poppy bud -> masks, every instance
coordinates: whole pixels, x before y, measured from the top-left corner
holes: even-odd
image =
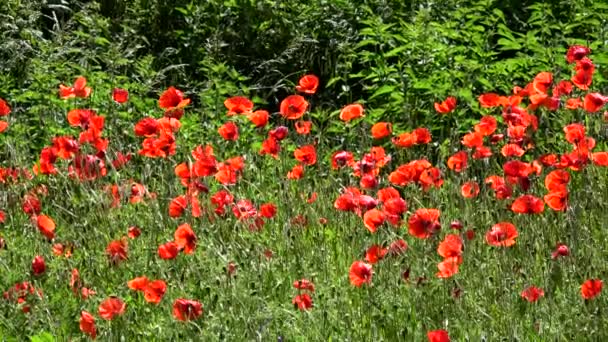
[[[451,229],[460,230],[463,228],[463,224],[460,221],[456,220],[451,222],[450,227]]]
[[[36,256],[32,262],[32,270],[34,275],[40,275],[44,273],[46,269],[45,262],[44,258],[41,256]]]
[[[125,103],[128,99],[129,94],[127,90],[118,88],[115,88],[113,91],[112,96],[114,101],[118,103]]]

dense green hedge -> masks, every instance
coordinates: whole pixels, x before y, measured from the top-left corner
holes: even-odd
[[[3,39],[0,45],[0,96],[18,105],[17,114],[24,133],[32,137],[38,147],[47,142],[48,136],[33,129],[41,120],[53,130],[53,118],[60,121],[65,112],[47,105],[59,84],[70,82],[77,75],[86,75],[94,85],[109,84],[127,87],[134,95],[155,97],[166,85],[177,85],[191,97],[203,120],[222,115],[221,103],[226,96],[244,94],[255,98],[257,103],[273,111],[280,99],[291,92],[299,76],[307,72],[318,74],[323,82],[313,115],[325,132],[343,133],[342,126],[324,127],[325,118],[345,104],[355,101],[365,102],[370,122],[380,119],[395,122],[398,131],[422,125],[430,127],[438,141],[449,137],[435,122],[432,103],[449,95],[455,95],[464,102],[486,91],[509,92],[514,84],[524,85],[537,71],[550,70],[567,79],[570,75],[564,60],[554,60],[564,54],[568,45],[575,43],[589,44],[593,51],[593,59],[597,64],[608,65],[608,4],[600,1],[545,1],[453,0],[431,1],[373,0],[317,0],[303,1],[255,0],[196,1],[192,0],[44,0],[7,0],[0,3],[0,28]],[[451,117],[464,123],[476,116],[477,109],[462,106]],[[606,91],[608,71],[601,69],[594,78],[594,89]],[[143,103],[138,109],[149,110]]]

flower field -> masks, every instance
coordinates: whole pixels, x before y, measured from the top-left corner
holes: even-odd
[[[221,99],[222,113],[200,113],[188,90],[170,86],[159,94],[136,93],[119,83],[97,82],[94,76],[75,76],[40,96],[48,99],[48,110],[64,113],[56,120],[60,128],[35,127],[49,137],[41,150],[28,145],[29,139],[40,139],[40,135],[25,135],[19,119],[26,116],[17,99],[0,98],[0,289],[0,337],[8,341],[145,340],[314,340],[497,341],[605,340],[608,336],[603,281],[607,280],[608,202],[608,97],[594,87],[594,76],[607,65],[593,63],[594,52],[584,45],[572,45],[563,57],[568,69],[542,71],[527,83],[513,85],[511,93],[479,93],[470,101],[457,95],[433,99],[432,117],[446,141],[437,141],[435,127],[426,127],[413,120],[371,120],[365,99],[355,99],[320,116],[316,96],[326,81],[311,73],[294,76],[292,93],[280,99],[277,111],[241,92]],[[466,112],[466,120],[451,118],[457,110]],[[341,130],[356,139],[341,138]]]

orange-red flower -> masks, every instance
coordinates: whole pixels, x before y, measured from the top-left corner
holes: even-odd
[[[11,112],[11,108],[8,104],[4,99],[0,98],[0,116],[6,116],[10,114]]]
[[[598,296],[602,290],[603,284],[602,280],[598,279],[589,279],[584,282],[581,287],[581,293],[582,297],[586,300],[589,300],[594,298]]]
[[[301,162],[306,165],[313,165],[316,163],[317,159],[317,154],[314,145],[306,145],[299,148],[294,151],[294,155],[295,159]]]
[[[568,191],[564,189],[565,190],[560,190],[552,191],[547,194],[543,198],[548,207],[549,207],[553,210],[558,211],[563,211],[567,208],[568,200]]]
[[[79,323],[79,327],[82,332],[89,335],[92,339],[96,339],[97,333],[95,323],[95,319],[93,315],[86,311],[81,311],[81,315]]]
[[[106,248],[106,253],[109,258],[111,262],[115,264],[119,262],[127,259],[127,245],[126,241],[122,240],[114,240],[109,243]]]
[[[173,316],[180,321],[184,321],[193,320],[199,317],[203,312],[202,304],[198,301],[183,299],[176,299],[173,305]]]
[[[296,132],[299,134],[304,135],[306,135],[310,133],[312,125],[312,121],[304,121],[300,120],[295,123]]]
[[[516,213],[523,214],[536,214],[540,213],[544,211],[544,204],[542,200],[532,195],[522,195],[513,202],[511,206],[511,210]]]
[[[565,190],[568,183],[569,183],[570,177],[568,172],[564,170],[555,170],[546,175],[544,183],[547,190],[552,191]]]
[[[46,266],[45,261],[43,257],[38,255],[33,260],[31,266],[32,264],[32,273],[37,276],[43,274],[46,270]]]
[[[460,258],[456,257],[451,257],[443,260],[442,262],[438,263],[438,273],[435,275],[439,278],[449,278],[453,276],[458,273],[459,268],[459,264]]]
[[[462,252],[463,244],[462,240],[460,236],[456,234],[448,234],[444,239],[439,245],[437,249],[438,254],[445,259],[454,257],[460,259]]]
[[[587,93],[583,101],[583,107],[587,112],[594,113],[600,111],[604,105],[608,102],[608,96],[605,96],[599,93]]]
[[[264,110],[257,110],[248,114],[247,113],[247,118],[258,128],[263,127],[267,124],[269,119],[269,115],[268,111]]]
[[[496,131],[497,127],[497,120],[492,116],[485,116],[481,118],[479,123],[474,126],[474,130],[484,136],[489,136],[491,135]]]
[[[190,99],[184,98],[184,94],[179,90],[172,86],[171,86],[161,94],[158,103],[160,108],[165,109],[165,116],[172,118],[180,119],[183,114],[183,108],[187,106],[190,102]]]
[[[241,114],[247,114],[251,112],[253,108],[253,102],[247,98],[242,96],[235,96],[225,100],[224,103],[225,106],[228,110],[228,116],[231,116]]]
[[[600,166],[608,166],[608,152],[594,152],[596,153],[592,153],[591,158],[592,161],[595,165]]]
[[[36,218],[37,227],[42,234],[50,240],[54,239],[54,232],[56,227],[55,223],[52,218],[49,217],[45,215],[38,215]]]
[[[310,295],[306,293],[302,294],[300,294],[295,296],[292,301],[292,304],[298,308],[300,310],[308,310],[312,308],[313,304],[312,299]]]
[[[437,112],[442,114],[446,114],[451,112],[456,108],[457,102],[456,98],[454,97],[448,97],[443,102],[439,103],[434,103],[434,107]]]
[[[522,291],[521,293],[521,297],[527,301],[531,303],[535,302],[539,299],[544,296],[544,290],[535,286],[530,286]]]
[[[439,221],[440,211],[436,209],[426,209],[419,209],[409,218],[408,225],[408,229],[410,234],[418,238],[425,239],[438,232],[441,228]]]
[[[299,92],[311,95],[315,94],[319,85],[319,78],[313,74],[309,74],[302,77],[299,81],[297,87],[296,85],[296,90]]]
[[[129,289],[137,291],[143,291],[146,287],[150,281],[149,280],[146,276],[140,276],[142,277],[137,277],[129,281],[128,280],[127,286],[128,284]]]
[[[148,282],[146,286],[143,291],[144,291],[144,299],[149,303],[155,304],[159,304],[163,297],[165,293],[167,288],[166,283],[162,280],[157,280]]]
[[[460,172],[467,168],[468,154],[464,151],[460,151],[448,158],[447,164],[448,168],[455,171],[456,172]]]
[[[362,105],[360,104],[351,104],[346,106],[341,110],[340,115],[340,119],[346,122],[348,122],[354,119],[359,118],[364,116],[364,109]]]
[[[371,134],[374,139],[382,139],[391,135],[392,133],[392,124],[387,122],[381,122],[374,124],[371,129]]]
[[[87,82],[86,78],[81,76],[76,79],[72,87],[68,87],[62,84],[59,86],[60,88],[59,92],[60,98],[65,99],[77,97],[81,98],[85,98],[89,96],[92,91],[90,87],[86,87]]]
[[[450,342],[450,339],[447,331],[443,330],[435,330],[433,331],[428,331],[427,333],[427,337],[429,342]]]
[[[172,241],[161,245],[158,248],[158,254],[162,259],[169,260],[176,258],[179,252],[179,248],[180,248],[178,244]]]
[[[469,181],[469,182],[464,183],[461,188],[461,195],[465,198],[476,198],[480,191],[480,188],[477,182],[473,181]]]
[[[375,233],[379,226],[383,224],[387,216],[383,212],[379,210],[374,208],[366,211],[363,217],[364,225],[371,233]]]
[[[299,95],[290,95],[284,99],[281,103],[280,108],[280,112],[283,117],[287,119],[294,120],[300,119],[304,114],[308,108],[308,103],[305,98]]]
[[[304,168],[302,164],[297,164],[288,172],[287,177],[287,179],[293,180],[297,180],[302,178],[304,174]]]
[[[588,47],[579,45],[572,45],[574,46],[570,46],[567,52],[566,57],[567,62],[570,64],[576,61],[580,60],[588,55],[591,51]]]
[[[197,238],[194,232],[189,224],[185,222],[185,224],[180,225],[177,229],[174,234],[175,243],[183,250],[185,254],[190,254],[194,252],[196,245]]]
[[[114,88],[112,93],[112,97],[114,101],[121,104],[126,102],[128,101],[129,93],[126,89],[116,88]]]
[[[356,287],[360,287],[364,284],[371,284],[373,273],[372,269],[372,265],[365,263],[362,261],[354,261],[350,268],[349,275],[351,285]]]
[[[500,247],[509,247],[515,244],[515,239],[517,238],[518,234],[516,227],[512,223],[508,222],[501,222],[494,225],[486,234],[486,239],[487,243],[493,246]]]
[[[234,122],[228,122],[218,128],[218,132],[222,137],[223,139],[231,141],[235,141],[237,140],[239,136],[239,132],[238,127]]]
[[[302,280],[297,280],[293,282],[293,287],[300,290],[306,290],[312,292],[316,291],[315,290],[315,287],[313,283],[310,280],[306,279],[300,279]]]
[[[115,317],[124,314],[126,309],[126,305],[120,298],[114,297],[110,297],[102,302],[99,307],[98,310],[99,315],[104,319],[111,320]]]

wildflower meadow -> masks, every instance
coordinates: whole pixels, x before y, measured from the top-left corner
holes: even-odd
[[[68,75],[41,74],[26,85],[11,81],[0,88],[0,341],[168,341],[172,340],[349,341],[601,341],[608,338],[604,282],[608,280],[608,92],[605,81],[608,69],[603,42],[577,42],[551,51],[550,66],[533,69],[528,79],[508,75],[485,79],[483,88],[444,88],[439,94],[419,93],[420,107],[401,99],[410,91],[364,76],[369,96],[328,98],[324,92],[339,81],[314,68],[296,68],[282,79],[282,90],[262,98],[263,91],[247,87],[248,78],[218,81],[206,90],[184,86],[188,80],[165,79],[158,91],[146,91],[143,83],[116,73],[111,77],[86,63]],[[396,107],[380,107],[374,100],[388,95]],[[51,84],[44,92],[38,85]]]

